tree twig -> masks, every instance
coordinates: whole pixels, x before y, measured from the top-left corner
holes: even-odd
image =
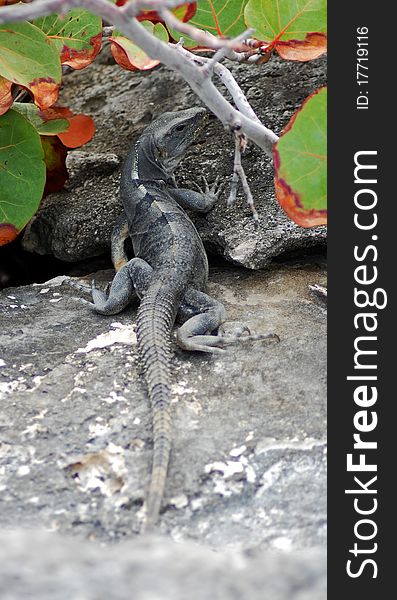
[[[0,7],[0,23],[23,20],[32,20],[42,16],[54,13],[65,13],[72,8],[80,6],[100,16],[113,25],[136,44],[151,58],[159,61],[180,73],[193,90],[204,103],[221,121],[228,128],[232,128],[238,120],[241,124],[241,131],[269,155],[271,155],[273,145],[278,140],[277,136],[258,121],[233,107],[215,86],[211,79],[207,77],[202,68],[197,68],[197,64],[178,50],[178,45],[166,43],[155,37],[135,18],[131,15],[136,14],[137,7],[143,7],[143,0],[137,0],[120,7],[105,0],[37,0],[28,4],[22,3],[15,5]],[[146,11],[154,6],[157,11],[166,10],[169,2],[174,6],[174,0],[145,0]],[[231,41],[207,36],[206,45],[217,49],[223,45],[230,47]]]
[[[230,192],[229,196],[227,200],[227,204],[230,205],[235,202],[237,194],[238,180],[240,179],[246,199],[252,213],[254,221],[259,221],[259,219],[252,194],[249,186],[241,160],[241,152],[245,150],[247,142],[245,135],[240,132],[239,129],[238,124],[236,124],[235,139],[235,149],[234,166]]]

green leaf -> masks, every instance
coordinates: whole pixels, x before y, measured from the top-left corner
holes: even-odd
[[[81,8],[77,8],[71,10],[64,15],[54,14],[34,20],[34,24],[46,34],[47,38],[51,40],[55,46],[61,58],[61,62],[77,69],[83,68],[92,62],[100,50],[102,41],[102,22],[101,18]]]
[[[0,117],[0,224],[8,230],[15,230],[15,235],[23,228],[35,213],[39,205],[44,190],[46,170],[44,160],[44,155],[39,134],[29,120],[15,110],[11,109]]]
[[[254,36],[258,39],[269,42],[288,41],[293,39],[300,40],[305,39],[306,35],[311,32],[325,32],[327,23],[326,10],[326,0],[249,0],[244,12],[246,25],[255,29]]]
[[[327,90],[324,86],[307,98],[302,106],[293,116],[273,149],[276,197],[290,218],[303,227],[309,227],[326,223],[327,209],[327,118],[326,114]]]
[[[57,100],[61,77],[61,65],[58,53],[51,41],[47,39],[43,32],[30,23],[27,22],[0,24],[0,75],[12,82],[27,88],[33,94],[35,103],[42,108],[48,108]]]
[[[216,36],[231,37],[235,37],[243,32],[246,28],[244,21],[244,10],[247,0],[198,0],[197,5],[196,14],[189,20],[189,24],[194,26],[199,29],[209,32]],[[169,28],[170,32],[174,40],[179,40],[180,36],[184,38],[186,48],[193,48],[198,46],[197,42]],[[176,8],[174,12],[176,16],[179,16]]]
[[[30,121],[40,135],[55,135],[67,131],[70,125],[68,120],[64,119],[45,120],[45,118],[36,106],[30,103],[19,103],[15,102],[13,105],[13,109],[20,113]]]

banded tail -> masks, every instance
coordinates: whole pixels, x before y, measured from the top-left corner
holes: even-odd
[[[163,497],[171,449],[172,432],[170,406],[170,393],[171,333],[175,318],[178,292],[170,288],[168,282],[160,278],[156,280],[156,274],[154,274],[147,292],[142,299],[138,312],[137,321],[137,334],[138,348],[143,365],[152,412],[153,426],[153,456],[152,471],[147,505],[145,529],[149,529],[154,526],[158,518]]]

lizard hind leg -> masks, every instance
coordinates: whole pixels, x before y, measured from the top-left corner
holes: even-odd
[[[112,315],[117,314],[123,310],[129,304],[138,297],[141,298],[148,286],[153,272],[152,267],[140,258],[134,258],[118,270],[115,276],[110,287],[109,294],[96,288],[94,284],[92,286],[92,296],[93,302],[91,306],[97,312],[104,315]]]
[[[234,344],[255,341],[279,341],[279,337],[275,333],[265,334],[252,334],[247,326],[240,323],[230,327],[225,328],[225,309],[221,303],[202,292],[190,289],[186,294],[178,314],[178,319],[187,321],[177,330],[176,340],[179,346],[186,350],[219,353],[224,352],[224,347]]]
[[[190,288],[185,294],[183,301],[178,313],[178,319],[184,321],[184,324],[177,330],[176,339],[179,346],[188,351],[197,351],[215,353],[220,353],[225,351],[221,347],[224,345],[222,336],[210,335],[219,328],[225,319],[225,311],[224,307],[221,303],[202,292]]]

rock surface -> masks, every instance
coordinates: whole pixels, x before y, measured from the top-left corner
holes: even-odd
[[[98,130],[93,140],[80,151],[70,153],[68,161],[71,175],[66,189],[47,198],[27,229],[24,238],[25,249],[43,254],[51,253],[63,261],[76,261],[103,253],[108,248],[111,230],[120,208],[118,196],[119,166],[129,146],[153,118],[166,111],[182,109],[198,103],[198,99],[177,74],[161,67],[149,73],[128,72],[108,62],[105,52],[101,59],[82,71],[76,71],[66,76],[60,101],[75,111],[93,115]],[[273,257],[282,253],[325,243],[325,228],[304,229],[294,224],[287,218],[274,197],[273,170],[271,162],[260,149],[250,145],[242,159],[260,217],[260,226],[256,228],[243,197],[239,196],[235,207],[227,208],[225,204],[226,193],[208,216],[193,217],[209,251],[224,255],[228,260],[252,269],[263,268]],[[325,57],[306,63],[290,62],[275,58],[261,68],[232,64],[230,68],[262,122],[279,134],[295,110],[309,94],[325,83]],[[230,179],[233,165],[233,140],[216,119],[208,124],[199,141],[191,150],[179,168],[177,179],[181,187],[199,183],[202,173],[211,182],[218,173],[225,180]]]
[[[316,550],[302,552],[295,556],[278,555],[260,552],[250,557],[237,552],[220,555],[208,549],[186,542],[176,544],[163,538],[143,538],[104,548],[79,540],[65,539],[57,535],[40,532],[34,531],[0,532],[0,573],[1,587],[0,596],[2,600],[13,600],[27,597],[34,600],[165,600],[234,600],[320,600],[326,597],[325,584],[325,558],[323,552]]]
[[[212,268],[209,292],[225,304],[230,321],[245,322],[254,333],[276,332],[280,337],[280,343],[249,342],[229,347],[225,355],[203,356],[175,350],[173,393],[174,444],[164,506],[159,532],[184,545],[180,547],[165,539],[160,543],[134,539],[142,521],[142,505],[149,478],[151,455],[151,421],[146,392],[138,371],[134,330],[135,306],[112,318],[101,317],[76,300],[77,292],[62,284],[62,277],[40,285],[6,289],[0,295],[0,314],[4,324],[0,333],[0,529],[49,529],[61,535],[48,541],[33,533],[3,533],[2,544],[6,560],[0,558],[0,581],[33,589],[32,598],[126,598],[132,576],[138,585],[134,599],[180,599],[187,595],[162,595],[157,591],[179,583],[197,589],[197,597],[189,592],[190,598],[257,598],[315,600],[325,598],[323,556],[309,549],[325,546],[325,429],[326,318],[324,306],[308,291],[308,284],[325,284],[324,259],[316,257],[282,266],[273,266],[266,272],[253,272],[223,265]],[[154,571],[158,574],[159,588],[143,592]],[[93,541],[95,547],[70,541],[68,535]],[[13,575],[16,568],[12,557],[21,561],[19,584]],[[112,272],[101,272],[94,277],[105,284]],[[95,542],[117,543],[115,548],[101,549]],[[84,595],[69,591],[85,582]],[[218,581],[218,594],[203,593]],[[97,589],[112,589],[114,594],[95,595]],[[41,590],[46,586],[55,593],[46,596]],[[190,539],[205,548],[188,545]]]

